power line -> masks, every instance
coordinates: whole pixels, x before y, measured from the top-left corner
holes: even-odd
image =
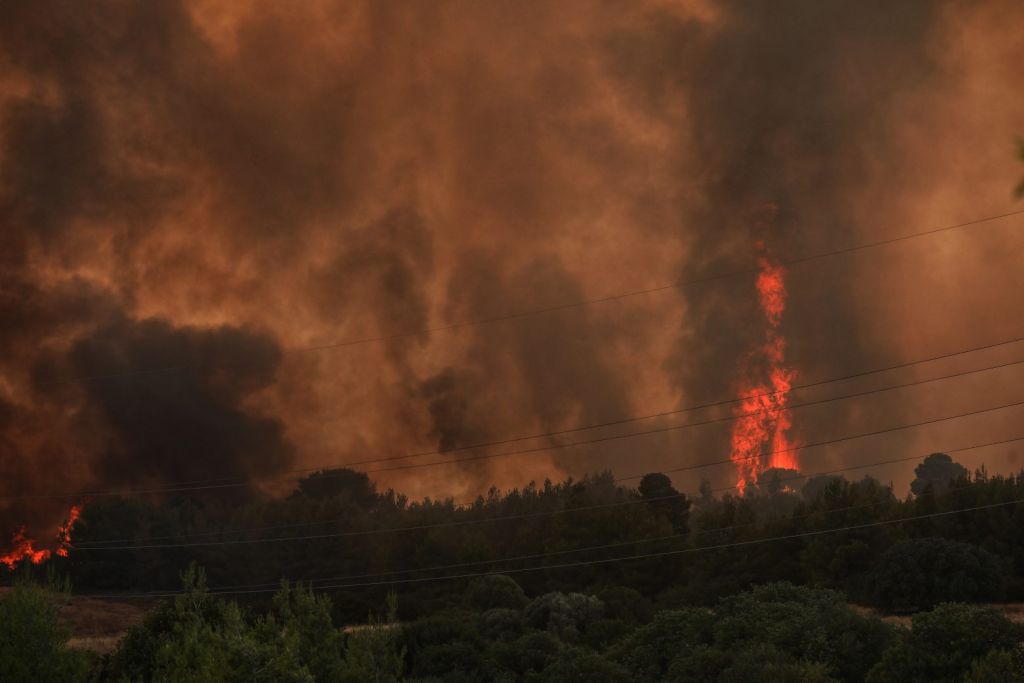
[[[390,335],[382,335],[289,349],[281,352],[286,355],[320,351],[395,340],[439,332],[452,331],[468,327],[502,322],[592,305],[610,302],[683,287],[687,287],[759,272],[757,267],[749,267],[717,274],[681,280],[668,284],[550,306],[525,310],[513,313],[424,328]],[[1024,210],[1017,210],[886,239],[778,261],[781,266],[790,266],[942,233],[965,228],[1024,214]],[[180,371],[194,366],[179,364],[160,368],[140,369],[90,375],[46,384],[47,387],[76,383],[82,383],[121,377]]]
[[[120,546],[72,547],[84,551],[115,551],[238,545],[245,545],[278,542],[289,542],[372,535],[382,533],[416,531],[421,531],[433,528],[483,523],[513,519],[528,518],[625,505],[635,504],[635,500],[619,503],[569,509],[490,518],[382,529],[375,529],[319,534],[258,539],[233,539],[216,541]],[[1014,402],[992,407],[914,423],[807,444],[799,448],[810,448],[923,426],[1023,405],[1024,400]],[[691,470],[720,464],[733,463],[732,459],[705,463],[664,471],[669,472]],[[797,449],[780,449],[762,455],[766,456]],[[133,541],[136,539],[117,539],[127,541]],[[117,541],[105,541],[111,543]]]
[[[824,535],[923,520],[963,513],[1005,507],[1022,503],[1024,499],[1008,501],[946,511],[928,513],[901,518],[821,530],[802,532],[771,537],[674,550],[618,557],[521,568],[516,568],[431,577],[419,577],[379,581],[327,585],[317,587],[318,591],[334,590],[464,579],[500,574],[524,573],[534,571],[545,571],[650,559],[741,547]],[[162,593],[150,593],[141,595],[121,594],[87,595],[97,599],[174,597],[186,591],[169,591]],[[267,593],[277,592],[277,587],[217,592],[216,595],[233,595]]]
[[[783,408],[755,411],[700,421],[559,444],[549,444],[523,449],[478,455],[471,457],[366,469],[365,473],[373,473],[465,463],[480,460],[541,452],[684,429],[733,420],[749,416],[816,405],[900,389],[1022,364],[1024,359],[986,367],[834,397],[792,404]],[[155,493],[176,493],[219,490],[246,487],[256,483],[266,483],[284,481],[298,481],[302,478],[276,476],[259,478],[230,480],[221,479],[192,481],[180,486],[173,483],[151,488],[72,492],[55,494],[26,494],[0,497],[1,500],[85,498]],[[616,425],[691,411],[703,408],[718,407],[750,399],[782,393],[775,391],[632,418],[529,437],[523,437],[490,443],[496,444],[507,443]],[[852,374],[839,378],[795,386],[793,390],[812,387],[931,361],[949,358],[980,350],[984,350],[1019,342],[1023,337],[881,369]],[[368,462],[387,462],[436,453],[460,451],[484,447],[478,444],[454,449],[414,455],[408,455],[337,464],[332,466],[341,467]],[[328,479],[340,476],[327,473],[320,478]],[[290,472],[302,472],[324,468],[309,468]]]

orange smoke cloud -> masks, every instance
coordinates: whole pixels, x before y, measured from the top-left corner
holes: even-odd
[[[746,268],[749,245],[763,238],[778,256],[809,253],[1001,211],[1020,172],[1010,144],[1024,118],[1024,94],[1018,86],[1024,4],[1007,0],[966,3],[908,0],[895,6],[801,2],[786,8],[727,0],[391,3],[329,0],[290,4],[196,0],[102,3],[89,13],[70,13],[56,0],[5,4],[0,21],[0,528],[0,537],[47,538],[67,510],[58,501],[10,502],[23,493],[102,489],[221,477],[269,480],[285,471],[556,431],[734,395],[737,372],[752,411],[775,409],[792,380],[787,361],[815,378],[1018,333],[1024,270],[989,257],[1021,250],[1007,231],[939,253],[913,244],[921,259],[886,263],[886,254],[806,263],[785,273],[766,255],[761,260],[759,307],[737,279],[477,326],[458,325]],[[763,456],[788,444],[789,414],[781,411],[720,430],[685,430],[651,443],[623,439],[598,446],[374,475],[378,484],[416,496],[471,496],[483,490],[607,468],[629,475],[727,448],[783,465],[789,455]],[[838,410],[799,425],[846,432],[914,403],[900,400],[850,416]],[[742,213],[769,196],[784,209],[764,229]],[[334,343],[379,337],[386,342],[333,347]]]

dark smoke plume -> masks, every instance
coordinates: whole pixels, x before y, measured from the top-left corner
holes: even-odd
[[[1005,211],[1019,174],[1011,143],[1024,119],[1020,2],[860,2],[686,0],[526,2],[217,2],[210,0],[97,1],[82,11],[58,0],[13,0],[0,10],[0,496],[228,476],[261,478],[295,466],[322,466],[560,430],[722,398],[735,392],[737,361],[761,335],[752,278],[741,277],[477,326],[461,324],[748,267],[761,248],[784,259]],[[1006,260],[1022,247],[1013,223],[790,268],[790,299],[781,329],[800,382],[1015,336],[1024,272]],[[413,495],[472,497],[482,490],[609,467],[623,476],[723,457],[729,436],[727,425],[444,468],[382,472],[375,482]],[[1013,391],[1020,377],[1005,372],[997,378],[795,414],[795,429],[805,440],[968,408]],[[931,452],[1011,429],[1019,412],[989,420],[816,455],[832,464],[865,460],[883,450]],[[64,515],[64,502],[2,503],[0,537],[25,522],[42,538]],[[911,473],[894,469],[877,475],[906,485]],[[534,447],[574,439],[558,437],[519,444]],[[733,479],[722,469],[705,473],[718,483]],[[625,431],[610,428],[578,435],[587,438]]]

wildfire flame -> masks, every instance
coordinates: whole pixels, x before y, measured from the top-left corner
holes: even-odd
[[[786,302],[785,269],[763,253],[758,259],[760,271],[756,280],[760,306],[767,323],[764,342],[747,354],[741,367],[739,393],[744,398],[735,408],[737,419],[732,429],[730,458],[736,465],[738,476],[737,487],[742,495],[748,483],[756,483],[759,474],[770,468],[798,469],[796,454],[796,442],[786,435],[792,425],[792,416],[788,407],[788,394],[797,373],[786,366],[784,361],[786,342],[779,329]]]
[[[57,535],[58,547],[54,552],[48,549],[35,549],[35,541],[26,536],[26,531],[24,527],[14,534],[11,541],[12,549],[7,553],[0,556],[0,564],[6,565],[9,570],[13,570],[18,563],[27,560],[34,564],[38,564],[50,558],[53,552],[62,557],[67,557],[70,543],[70,533],[72,527],[81,514],[81,507],[76,505],[71,507],[66,521],[59,526]]]

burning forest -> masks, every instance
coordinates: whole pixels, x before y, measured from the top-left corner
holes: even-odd
[[[467,680],[751,680],[769,669],[785,680],[961,680],[1016,666],[1020,639],[1002,625],[954,671],[895,667],[918,642],[853,608],[1003,623],[937,605],[1024,600],[1020,545],[1024,351],[1024,206],[1020,197],[1024,4],[1014,0],[866,2],[861,0],[421,1],[323,0],[286,4],[254,0],[101,0],[73,12],[60,0],[9,0],[0,11],[0,680],[35,646],[18,639],[77,621],[78,600],[139,600],[138,629],[94,660],[61,643],[34,664],[35,680],[218,680],[445,680],[458,668]],[[752,620],[774,601],[793,606],[791,632],[864,647],[836,657],[780,640],[761,623],[735,648],[717,639],[719,619]],[[630,653],[645,651],[663,619],[701,634],[691,654],[663,653],[664,670],[646,670]],[[415,624],[458,607],[472,614],[441,643]],[[183,635],[215,647],[183,665]],[[40,629],[15,621],[40,614]]]

